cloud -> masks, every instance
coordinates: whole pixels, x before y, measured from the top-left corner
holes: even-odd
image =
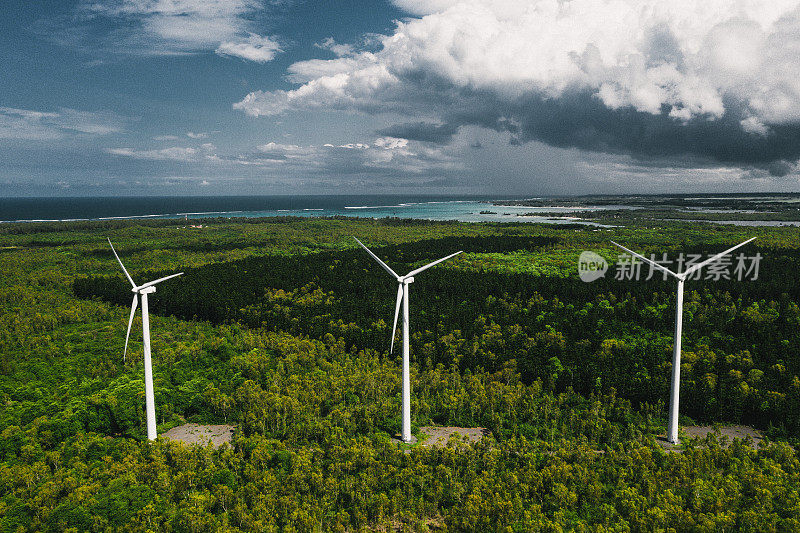
[[[797,164],[787,161],[776,161],[767,166],[767,170],[772,177],[784,177],[793,173],[797,170]]]
[[[382,148],[386,150],[403,150],[407,148],[409,144],[409,140],[404,138],[399,138],[390,136],[388,137],[380,137],[373,142],[374,146]]]
[[[395,0],[394,4],[414,17],[398,22],[392,34],[383,36],[378,51],[342,49],[339,58],[298,62],[290,67],[288,79],[300,85],[293,90],[253,91],[233,107],[254,116],[275,115],[294,110],[341,110],[372,114],[401,112],[413,120],[378,132],[444,144],[461,125],[476,125],[508,133],[515,144],[538,140],[554,146],[631,155],[638,158],[694,158],[745,166],[765,166],[777,161],[796,161],[800,154],[800,6],[795,1],[723,0],[663,2],[659,0],[573,0],[569,2],[493,0],[434,1]]]
[[[457,4],[457,1],[449,0],[393,0],[392,3],[403,11],[413,15],[421,16],[433,14],[444,11]]]
[[[379,137],[370,142],[359,142],[340,144],[300,145],[270,142],[257,146],[249,152],[234,154],[221,154],[215,145],[207,143],[198,148],[176,146],[163,148],[139,150],[127,147],[107,148],[105,152],[111,155],[130,159],[175,162],[219,168],[257,168],[266,173],[308,175],[320,178],[355,176],[390,176],[401,181],[410,177],[447,175],[463,168],[456,158],[441,149],[415,144],[407,139],[392,137]]]
[[[401,177],[411,175],[446,173],[461,168],[456,158],[445,153],[438,149],[412,145],[408,139],[389,137],[379,137],[368,143],[360,142],[341,144],[327,143],[321,146],[303,146],[271,142],[257,147],[257,152],[246,156],[239,156],[237,160],[245,164],[279,165],[283,168],[293,168],[300,172],[321,176],[343,176],[364,175]]]
[[[185,136],[191,139],[197,140],[206,139],[211,135],[215,133],[219,133],[219,129],[215,131],[207,132],[198,132],[186,131]],[[152,137],[153,140],[160,141],[177,141],[181,139],[181,136],[177,135],[169,134],[164,135],[160,135]]]
[[[106,152],[113,155],[128,157],[136,159],[189,162],[193,161],[208,160],[213,160],[214,154],[215,146],[211,144],[204,144],[200,149],[189,147],[171,147],[159,149],[143,150],[137,150],[129,148],[107,148]]]
[[[114,113],[105,111],[95,112],[82,111],[68,108],[62,108],[55,112],[45,112],[23,109],[0,107],[0,139],[43,140],[54,140],[76,135],[106,135],[123,131],[123,125],[126,119]]]
[[[341,176],[367,175],[373,177],[383,176],[401,180],[424,176],[429,177],[447,175],[463,169],[461,162],[455,157],[437,148],[432,148],[420,145],[414,145],[407,139],[388,137],[380,137],[369,143],[355,143],[340,145],[325,145],[315,154],[320,160],[320,173],[324,175]]]
[[[38,31],[61,44],[87,50],[115,54],[149,56],[182,55],[213,51],[222,56],[231,56],[263,63],[271,60],[281,51],[274,37],[259,34],[255,32],[257,20],[267,12],[267,3],[257,0],[115,0],[100,2],[93,0],[81,0],[70,16],[39,21]],[[272,2],[268,5],[274,9],[276,3]]]
[[[630,187],[630,183],[637,183],[638,192],[657,193],[696,190],[696,191],[721,190],[734,191],[741,188],[743,180],[749,180],[754,172],[762,176],[769,174],[764,170],[745,170],[737,167],[721,166],[690,167],[680,166],[671,166],[665,161],[660,165],[644,166],[635,161],[617,158],[612,161],[602,159],[610,156],[601,155],[599,160],[582,162],[577,165],[578,171],[585,175],[589,185],[594,184],[605,190],[617,188],[623,191]]]
[[[436,124],[424,122],[398,124],[379,130],[378,134],[441,144],[449,143],[458,130],[458,124]]]
[[[330,37],[323,40],[322,42],[315,44],[316,47],[330,51],[338,57],[342,57],[352,55],[355,51],[354,45],[338,43]]]
[[[233,41],[226,41],[220,44],[216,51],[217,54],[225,56],[233,56],[252,61],[263,63],[271,61],[277,53],[282,51],[278,43],[267,35],[263,37],[255,34],[250,34],[246,40],[237,42]]]

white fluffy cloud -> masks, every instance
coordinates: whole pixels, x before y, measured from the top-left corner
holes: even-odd
[[[218,55],[232,56],[256,62],[264,63],[272,60],[277,53],[281,51],[279,44],[274,40],[267,36],[263,37],[255,34],[250,34],[245,40],[235,41],[226,41],[220,44],[216,51]]]
[[[124,118],[109,112],[92,112],[63,108],[55,112],[45,112],[23,109],[0,107],[0,139],[45,140],[61,139],[71,135],[105,135],[122,131]]]
[[[86,48],[102,47],[108,52],[135,55],[178,55],[209,51],[225,56],[233,56],[257,62],[268,62],[281,50],[274,37],[259,35],[253,32],[255,25],[254,18],[266,9],[265,3],[259,0],[114,0],[103,2],[92,0],[82,0],[77,7],[74,20],[69,21],[68,28],[52,37],[62,42]]]
[[[604,109],[601,126],[588,121],[570,135],[591,134],[592,128],[614,130],[613,119],[632,112],[662,120],[657,126],[719,121],[727,129],[714,135],[732,135],[731,128],[738,128],[736,143],[745,143],[747,134],[761,139],[778,127],[800,123],[800,3],[786,0],[717,0],[665,2],[661,0],[473,0],[447,1],[395,0],[395,5],[418,17],[398,22],[394,33],[383,37],[379,52],[344,53],[335,59],[302,61],[291,66],[289,79],[302,85],[290,91],[254,91],[233,106],[252,115],[273,115],[296,109],[342,109],[373,113],[386,111],[479,124],[520,133],[521,140],[538,139],[561,146],[570,142],[549,138],[541,114],[559,112],[559,107],[597,105]],[[764,144],[762,158],[784,157],[781,151],[772,157]],[[714,156],[728,148],[715,146],[706,150]],[[573,111],[568,119],[579,120],[580,112]],[[588,100],[575,103],[575,95],[584,95]]]
[[[665,105],[682,119],[700,115],[721,116],[724,112],[723,98],[729,95],[747,104],[748,110],[772,123],[800,118],[800,55],[795,47],[800,47],[800,11],[796,2],[737,1],[671,2],[630,0],[514,1],[467,0],[460,2],[395,2],[412,13],[426,13],[423,18],[399,23],[394,34],[383,39],[383,49],[377,54],[366,52],[354,57],[299,62],[290,69],[295,80],[308,79],[299,90],[251,94],[239,107],[253,114],[274,114],[280,109],[313,105],[369,106],[372,98],[397,88],[419,74],[434,73],[458,88],[492,91],[510,100],[532,91],[556,98],[569,90],[590,89],[611,109],[631,106],[639,111],[658,114]]]
[[[382,148],[386,150],[392,150],[405,149],[408,145],[409,141],[403,138],[387,137],[382,137],[375,140],[374,145]]]

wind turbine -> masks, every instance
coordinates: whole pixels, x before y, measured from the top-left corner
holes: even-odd
[[[403,276],[397,274],[358,239],[354,237],[355,241],[363,248],[391,275],[398,281],[398,287],[390,351],[390,355],[393,351],[394,340],[401,303],[403,307],[403,332],[402,336],[403,342],[402,385],[402,430],[401,439],[407,443],[412,441],[410,407],[410,369],[409,354],[410,350],[409,341],[409,286],[414,280],[414,276],[436,265],[461,253],[461,251],[452,254],[416,269]]]
[[[124,360],[126,360],[127,347],[132,324],[137,307],[138,299],[141,298],[142,315],[144,364],[146,400],[147,430],[148,440],[155,440],[157,436],[154,394],[150,342],[148,299],[148,295],[156,292],[155,285],[163,281],[182,275],[183,272],[171,275],[137,286],[125,268],[109,239],[109,244],[126,277],[132,286],[133,299],[126,337],[124,356]]]
[[[678,425],[680,377],[681,343],[684,282],[692,273],[730,253],[740,247],[754,240],[755,236],[702,262],[692,266],[681,273],[675,273],[662,265],[643,256],[611,240],[614,245],[649,264],[653,267],[677,278],[676,307],[676,315],[674,333],[674,347],[671,378],[669,415],[667,433],[667,440],[674,444],[678,444]]]

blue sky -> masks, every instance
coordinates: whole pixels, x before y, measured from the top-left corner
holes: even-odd
[[[98,0],[21,2],[5,1],[0,28],[0,194],[7,196],[106,195],[398,193],[431,194],[542,194],[797,190],[800,143],[800,13],[797,2],[749,0],[664,3],[635,0],[508,1],[504,0],[396,0],[392,2],[326,2],[279,0]]]

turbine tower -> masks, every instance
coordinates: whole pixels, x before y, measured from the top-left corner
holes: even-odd
[[[410,365],[409,354],[410,350],[409,341],[409,286],[414,280],[414,276],[436,265],[463,252],[460,251],[452,254],[416,269],[403,276],[397,274],[358,239],[354,237],[355,241],[363,248],[391,275],[398,281],[398,287],[390,351],[390,355],[393,351],[394,340],[401,303],[403,308],[403,331],[402,335],[403,343],[402,384],[402,429],[401,440],[407,443],[412,441],[411,428],[410,401]]]
[[[147,433],[149,441],[157,438],[155,406],[150,343],[149,313],[148,306],[148,295],[156,292],[155,285],[163,281],[182,275],[183,272],[171,275],[137,286],[125,268],[109,239],[109,244],[126,277],[132,286],[133,299],[126,337],[124,353],[124,360],[126,360],[127,347],[130,333],[139,298],[141,297],[143,337],[143,345],[146,401]]]
[[[678,444],[678,423],[679,405],[681,348],[683,301],[684,283],[687,277],[704,266],[717,260],[738,248],[754,240],[753,237],[702,262],[692,266],[681,273],[676,273],[657,263],[615,242],[611,241],[617,247],[649,264],[653,267],[666,273],[677,279],[676,306],[676,315],[674,333],[674,347],[671,378],[669,415],[667,433],[667,440],[674,444]]]

